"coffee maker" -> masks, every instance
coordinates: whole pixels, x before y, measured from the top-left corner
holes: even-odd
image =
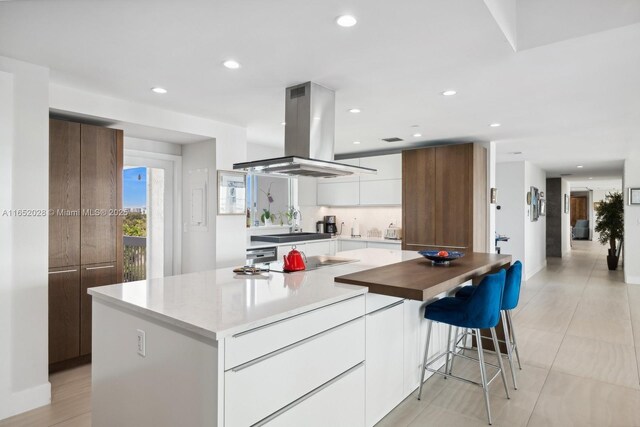
[[[325,228],[324,226],[325,233],[328,233],[334,236],[337,234],[337,223],[336,216],[334,215],[327,215],[329,216],[324,216],[324,220]]]

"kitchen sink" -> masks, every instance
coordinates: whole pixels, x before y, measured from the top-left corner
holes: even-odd
[[[330,239],[332,234],[325,233],[297,232],[299,233],[289,233],[269,235],[257,235],[251,236],[251,241],[258,241],[274,243],[286,243],[313,240]]]

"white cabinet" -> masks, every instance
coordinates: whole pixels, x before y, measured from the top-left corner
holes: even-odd
[[[224,375],[225,405],[224,417],[226,426],[250,426],[287,406],[342,374],[365,360],[365,318],[359,318],[350,322],[311,337],[226,371]]]
[[[398,332],[403,330],[404,316],[403,299],[366,315],[366,426],[369,427],[374,425],[404,399],[403,364],[403,334]]]
[[[368,181],[360,181],[359,201],[361,206],[399,205],[402,203],[402,179],[394,179],[392,180]]]
[[[353,240],[338,240],[338,251],[357,250],[355,249],[375,248],[393,250],[401,250],[401,242],[391,241],[369,241],[357,240]]]
[[[383,241],[377,242],[373,242],[369,241],[368,243],[367,241],[367,248],[376,248],[381,249],[396,250],[400,250],[401,248],[401,242],[393,241],[387,242]]]
[[[294,426],[317,427],[364,427],[365,398],[365,369],[364,365],[358,365],[316,391],[306,398],[294,403],[263,425],[270,427],[287,427]]]
[[[339,251],[345,251],[352,250],[363,249],[367,248],[367,242],[360,241],[346,240],[339,240]]]
[[[347,182],[337,182],[334,180],[326,180],[320,180],[317,185],[317,204],[323,206],[354,206],[359,205],[360,196],[359,191],[359,181]]]
[[[331,248],[333,241],[323,240],[324,241],[312,242],[293,243],[289,245],[282,245],[277,247],[278,256],[278,260],[281,261],[283,255],[287,255],[293,248],[295,246],[297,250],[303,252],[305,256],[309,257],[312,256],[328,255],[332,254],[332,249],[334,254],[336,250]]]
[[[360,175],[360,181],[372,181],[402,179],[402,156],[400,152],[396,154],[368,157],[364,157],[360,159],[360,166],[378,170],[377,174],[364,174]]]

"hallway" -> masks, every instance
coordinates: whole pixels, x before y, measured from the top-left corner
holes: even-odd
[[[495,426],[640,426],[640,382],[638,372],[640,368],[640,286],[624,284],[622,271],[608,272],[606,262],[606,248],[596,242],[574,241],[572,255],[566,258],[549,258],[547,267],[523,285],[519,305],[513,315],[524,369],[517,372],[519,389],[511,392],[511,400],[506,399],[499,378],[490,386],[492,412]],[[433,376],[425,384],[422,402],[411,396],[379,423],[377,427],[462,426],[487,426],[482,391],[477,387],[457,381],[444,380],[441,376]],[[479,381],[479,371],[475,362],[455,362],[459,374]]]

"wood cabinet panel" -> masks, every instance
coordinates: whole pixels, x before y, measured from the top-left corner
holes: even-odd
[[[49,341],[49,364],[55,363],[79,356],[80,346],[79,324],[80,320],[80,271],[78,266],[73,266],[60,269],[54,269],[49,272],[48,283],[49,313],[48,319]]]
[[[112,213],[118,209],[118,166],[117,155],[116,130],[87,125],[81,125],[81,205],[83,210],[95,213],[91,215],[83,214],[81,218],[81,265],[116,261],[116,240],[121,236],[117,236],[117,217]]]
[[[81,270],[80,291],[80,355],[91,354],[91,336],[92,302],[91,297],[87,292],[88,288],[108,285],[120,282],[117,277],[117,269],[115,263],[105,264],[83,266]]]
[[[79,265],[80,259],[80,124],[58,120],[51,120],[49,131],[49,209],[54,210],[49,216],[49,268]]]
[[[428,148],[416,150],[404,151],[402,155],[402,176],[403,234],[403,248],[411,250],[420,250],[420,245],[435,245],[436,237],[435,205],[436,185],[435,177],[436,171],[436,163],[435,149]]]
[[[469,144],[435,147],[436,159],[436,178],[437,188],[435,200],[435,215],[437,219],[436,236],[435,243],[440,246],[471,247],[471,241],[473,218],[473,205],[472,192],[473,188],[472,173],[472,166],[473,146]]]

